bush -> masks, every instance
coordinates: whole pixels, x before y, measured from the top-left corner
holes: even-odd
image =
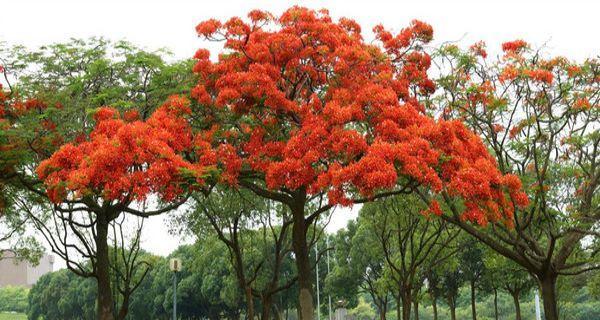
[[[0,288],[0,312],[12,312],[23,313],[26,311],[28,304],[28,297],[29,289],[22,287],[17,287],[7,286],[9,287]]]

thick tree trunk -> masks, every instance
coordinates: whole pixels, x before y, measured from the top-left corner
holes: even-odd
[[[98,289],[97,304],[97,320],[114,320],[113,307],[113,298],[111,288],[109,268],[110,269],[108,241],[108,222],[105,216],[100,215],[97,217],[96,230],[96,236],[95,240],[96,244],[96,266],[97,270],[96,275]]]
[[[432,297],[432,302],[433,314],[433,318],[434,320],[438,320],[437,300],[437,298],[436,297]]]
[[[542,297],[543,301],[544,311],[544,315],[546,320],[558,320],[557,298],[556,295],[556,285],[557,275],[548,275],[544,277],[538,277],[540,284]]]
[[[498,300],[497,289],[495,288],[493,289],[494,293],[494,304],[495,320],[498,320]]]
[[[254,319],[254,302],[252,294],[252,290],[250,286],[246,286],[245,290],[245,296],[247,307],[247,316],[248,320],[250,320]]]
[[[417,300],[414,300],[413,304],[414,308],[414,318],[415,320],[419,320],[419,304]]]
[[[292,243],[298,275],[299,298],[298,301],[300,320],[313,320],[314,316],[314,312],[312,288],[312,274],[309,253],[309,249],[306,240],[306,234],[307,230],[306,221],[304,215],[304,202],[297,204],[295,208],[292,208],[293,220],[294,220],[292,234]]]
[[[515,319],[517,320],[521,320],[521,314],[519,298],[519,292],[517,291],[518,292],[511,293],[514,302],[516,315]]]
[[[470,281],[471,297],[471,304],[472,318],[473,320],[477,320],[476,310],[476,306],[475,287],[475,281],[473,280]]]

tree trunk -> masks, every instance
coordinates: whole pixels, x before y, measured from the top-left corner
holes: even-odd
[[[280,307],[277,303],[274,303],[273,306],[273,310],[274,320],[282,320],[283,316],[283,312]]]
[[[456,304],[455,297],[449,296],[447,296],[447,303],[450,310],[452,320],[456,320]]]
[[[520,292],[516,291],[512,293],[511,293],[514,302],[516,315],[515,319],[517,320],[521,320],[521,313],[519,299],[519,293]]]
[[[125,294],[123,298],[123,302],[119,310],[117,317],[118,320],[124,320],[126,317],[128,313],[129,302],[131,294]]]
[[[495,320],[498,320],[498,300],[497,289],[495,288],[493,289],[494,293],[494,304]]]
[[[537,277],[540,283],[542,299],[543,299],[544,315],[546,320],[558,320],[557,300],[556,293],[556,285],[557,275],[548,275],[544,277]]]
[[[379,308],[379,320],[386,320],[387,305],[386,302],[382,302],[382,304]]]
[[[300,320],[313,320],[314,316],[314,312],[312,288],[312,274],[309,253],[309,249],[306,240],[306,234],[307,230],[306,221],[304,215],[304,202],[298,203],[292,210],[293,218],[292,243],[298,275],[299,298],[298,300]]]
[[[413,304],[414,308],[414,318],[415,320],[419,320],[419,304],[417,300],[414,300]]]
[[[246,314],[248,320],[253,320],[254,318],[254,302],[252,294],[252,290],[251,287],[246,285],[245,292],[245,297],[247,306],[247,310]]]
[[[475,281],[473,280],[470,281],[471,295],[471,302],[472,318],[473,320],[477,320],[476,309],[475,287]]]
[[[262,307],[261,320],[270,320],[272,304],[272,296],[268,295],[262,297]]]
[[[397,320],[402,320],[401,305],[401,299],[399,294],[397,298],[396,296],[396,304]]]
[[[433,316],[433,318],[434,320],[438,320],[437,300],[437,298],[436,297],[432,297]]]
[[[109,271],[110,267],[108,241],[108,222],[105,216],[98,214],[96,226],[96,236],[95,240],[96,244],[96,266],[97,270],[96,275],[98,289],[97,304],[97,320],[114,320],[113,307],[113,299],[112,295]]]
[[[410,320],[411,305],[412,303],[410,297],[406,295],[403,295],[402,298],[402,320]]]

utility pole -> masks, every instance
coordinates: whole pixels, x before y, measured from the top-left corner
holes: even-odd
[[[317,314],[317,320],[320,320],[320,297],[319,278],[319,264],[318,266],[319,258],[319,254],[318,249],[317,242],[315,242],[315,246],[316,272],[316,278],[317,298],[317,306],[316,310]]]
[[[327,275],[331,274],[330,273],[330,268],[329,249],[329,237],[330,236],[326,235],[326,239],[327,253],[326,251],[327,257]],[[332,303],[331,296],[332,295],[328,294],[328,310],[329,320],[332,320]]]
[[[177,310],[176,312],[177,306],[177,274],[181,269],[181,260],[176,258],[170,260],[170,268],[173,273],[173,320],[177,320]]]

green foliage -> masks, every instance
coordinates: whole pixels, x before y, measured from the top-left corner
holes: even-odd
[[[42,276],[29,292],[29,303],[28,318],[32,320],[45,319],[62,319],[66,320],[85,319],[89,319],[94,317],[96,285],[92,279],[82,279],[66,269],[55,272]]]
[[[376,314],[376,312],[373,308],[370,303],[366,302],[364,298],[360,297],[358,300],[358,304],[353,308],[349,310],[348,314],[355,317],[358,320],[369,320],[375,318]]]
[[[0,311],[0,320],[27,320],[27,315],[22,313],[1,313]]]
[[[0,288],[0,312],[15,312],[22,313],[26,311],[28,303],[27,302],[27,296],[29,292],[29,289],[22,287],[15,287],[7,286],[9,287]]]

